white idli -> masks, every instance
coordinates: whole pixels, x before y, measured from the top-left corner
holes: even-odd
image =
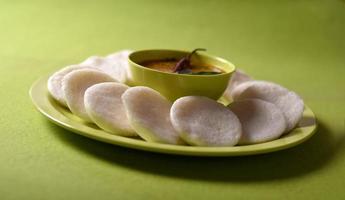
[[[87,65],[95,68],[99,68],[97,67],[103,64],[105,59],[103,57],[99,56],[90,56],[90,57],[86,59],[86,60],[79,64],[82,65]]]
[[[284,132],[286,128],[286,122],[283,114],[279,108],[273,104],[259,99],[249,99],[241,101],[236,101],[232,103],[228,106],[233,113],[238,117],[241,123],[242,127],[242,134],[240,139],[239,144],[253,144],[265,142],[273,140],[279,138]]]
[[[234,113],[220,103],[206,97],[196,96],[188,96],[177,99],[174,103],[171,109],[170,115],[172,123],[175,128],[180,134],[181,138],[191,145],[204,146],[233,146],[237,144],[241,135],[241,125],[239,120]]]
[[[239,69],[236,69],[236,70],[232,75],[227,87],[223,95],[224,97],[228,99],[232,99],[232,93],[236,87],[242,83],[253,80],[252,78],[243,71]]]
[[[128,118],[132,126],[139,136],[140,136],[147,141],[152,142],[175,144],[183,144],[183,142],[176,131],[173,127],[170,120],[170,114],[171,103],[164,97],[156,91],[150,88],[141,86],[129,88],[122,96],[122,99],[126,109]]]
[[[233,98],[235,101],[247,99],[252,98],[256,98],[273,103],[283,112],[287,125],[285,133],[292,130],[298,123],[302,117],[304,108],[304,103],[302,99],[294,92],[290,91],[287,89],[277,84],[271,82],[263,81],[249,81],[239,85],[232,93]]]
[[[62,83],[62,87],[67,104],[70,110],[77,116],[85,120],[91,122],[90,118],[86,112],[84,102],[84,94],[87,88],[95,84],[103,82],[116,82],[116,80],[104,73],[94,69],[79,69],[81,70],[76,70],[69,73],[63,78]]]
[[[90,87],[85,91],[84,100],[85,108],[87,113],[94,123],[100,127],[108,132],[118,135],[127,136],[133,136],[137,135],[132,127],[130,126],[123,103],[121,97],[124,92],[129,88],[128,86],[120,83],[107,82],[103,83],[96,84]]]
[[[80,64],[84,65],[88,65],[100,70],[114,78],[120,82],[124,83],[127,79],[128,63],[127,58],[128,60],[128,55],[133,51],[129,50],[121,50],[123,51],[116,52],[105,57],[96,56],[92,56],[87,59],[83,62]]]
[[[129,55],[134,51],[131,50],[123,50],[116,52],[109,55],[105,58],[110,62],[117,66],[110,69],[109,68],[110,74],[114,74],[114,77],[121,82],[124,83],[126,82],[129,76],[129,66],[128,59]]]
[[[62,81],[65,75],[75,70],[86,69],[88,69],[93,68],[86,65],[70,65],[72,66],[68,66],[56,72],[51,76],[49,77],[47,86],[49,91],[50,95],[62,105],[66,106],[67,108],[67,105],[62,88]]]

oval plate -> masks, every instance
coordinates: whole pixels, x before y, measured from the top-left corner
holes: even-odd
[[[303,117],[297,128],[293,129],[290,133],[285,135],[280,138],[273,141],[259,144],[241,146],[227,147],[208,147],[182,146],[147,142],[139,138],[131,138],[120,136],[110,134],[100,129],[95,124],[86,123],[73,115],[68,109],[61,106],[50,97],[46,86],[49,76],[44,76],[33,84],[30,90],[30,95],[33,102],[37,109],[52,122],[62,127],[80,135],[93,139],[112,144],[130,148],[160,153],[184,155],[201,156],[238,156],[258,154],[266,153],[280,150],[292,147],[301,143],[311,137],[314,133],[317,127],[317,126],[314,114],[311,109],[306,106],[303,115]]]

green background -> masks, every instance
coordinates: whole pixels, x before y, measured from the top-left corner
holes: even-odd
[[[288,0],[274,1],[133,1],[42,1],[0,1],[0,108],[0,199],[200,199],[345,199],[345,130],[345,0],[306,1]],[[132,150],[101,143],[71,133],[49,122],[35,110],[29,99],[28,91],[31,84],[39,77],[69,64],[77,63],[91,55],[103,55],[122,49],[168,48],[189,50],[196,47],[205,47],[212,53],[228,59],[258,79],[275,81],[299,93],[316,114],[319,122],[319,131],[307,142],[291,149],[265,155],[222,158],[199,158],[163,155]]]

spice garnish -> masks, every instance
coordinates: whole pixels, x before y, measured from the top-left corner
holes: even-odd
[[[194,54],[198,51],[206,51],[206,49],[202,48],[198,48],[196,49],[195,49],[185,57],[184,57],[178,61],[178,62],[175,67],[173,71],[178,73],[188,71],[189,70],[184,70],[191,66],[190,61],[191,63],[191,58],[193,55]]]

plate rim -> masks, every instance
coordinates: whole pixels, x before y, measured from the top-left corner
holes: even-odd
[[[315,114],[307,105],[302,116],[311,118],[314,120],[314,124],[306,127],[301,127],[295,128],[292,132],[281,138],[268,142],[257,144],[240,146],[226,147],[209,147],[189,146],[155,143],[128,137],[113,135],[102,130],[94,129],[69,118],[55,108],[50,99],[50,96],[47,89],[47,81],[50,75],[45,75],[34,82],[30,88],[29,93],[31,99],[36,109],[53,123],[70,131],[79,135],[103,142],[111,144],[134,149],[160,153],[180,155],[191,156],[209,156],[213,157],[226,156],[243,156],[268,153],[285,149],[301,144],[315,134],[318,126]]]

